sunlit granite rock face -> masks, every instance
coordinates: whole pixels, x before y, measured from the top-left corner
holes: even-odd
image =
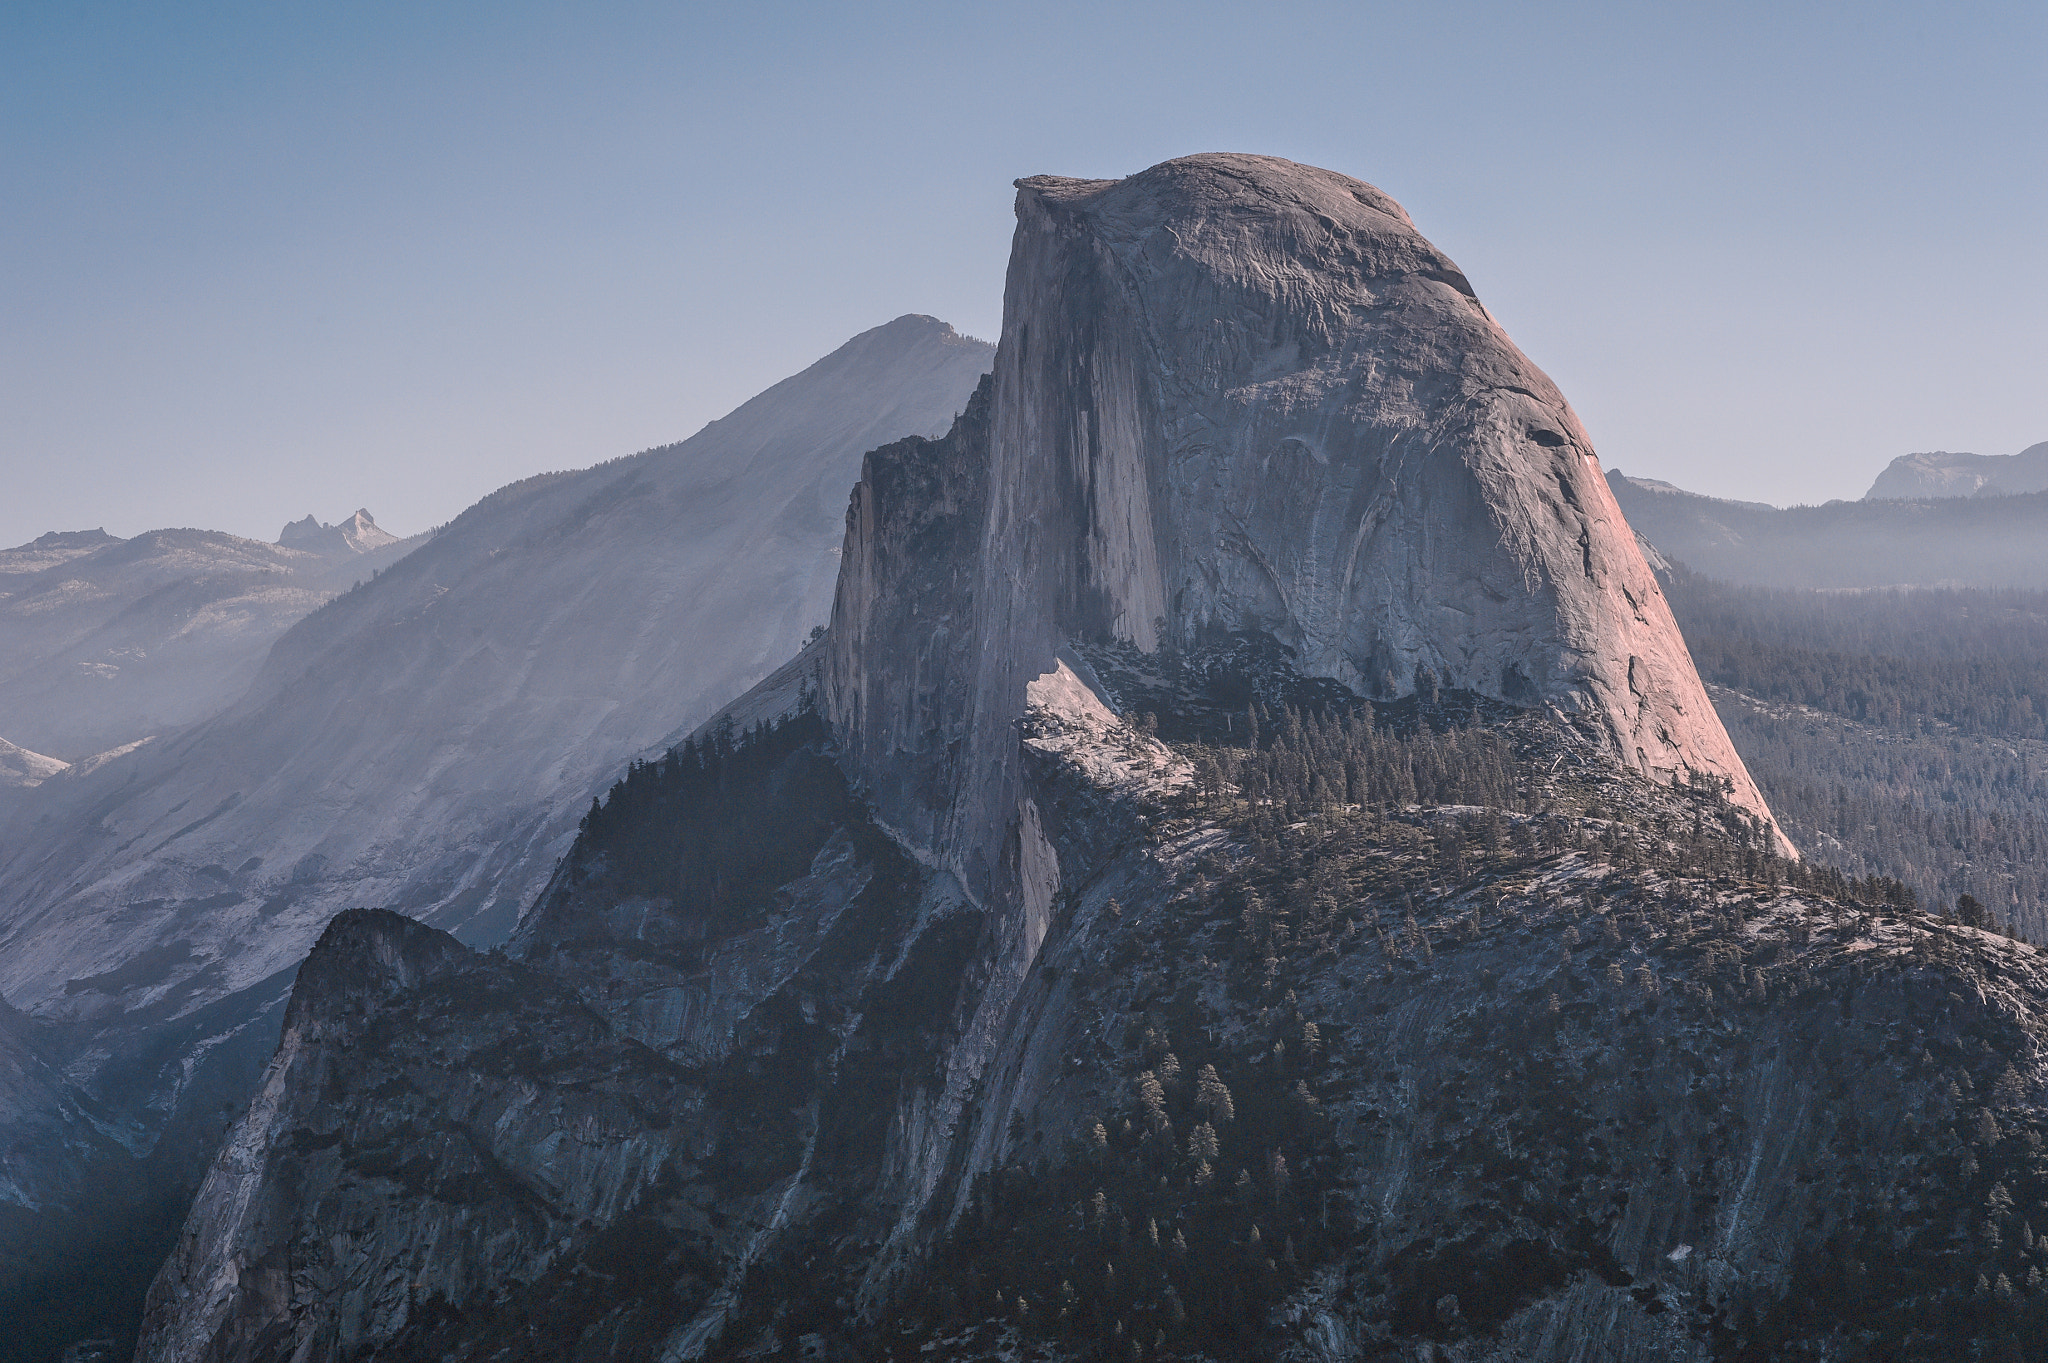
[[[988,501],[980,538],[972,692],[950,738],[967,777],[943,827],[928,806],[881,809],[977,887],[1003,880],[992,832],[1015,826],[1008,737],[1029,678],[1047,671],[1060,639],[1112,636],[1154,651],[1233,631],[1268,634],[1294,650],[1298,667],[1379,698],[1440,684],[1520,704],[1592,710],[1622,761],[1662,782],[1693,772],[1727,779],[1737,803],[1768,820],[1768,811],[1708,702],[1665,600],[1603,478],[1587,435],[1554,384],[1510,342],[1457,269],[1384,193],[1349,177],[1272,158],[1213,153],[1170,161],[1122,181],[1023,179],[986,448]],[[867,688],[834,692],[861,774],[883,788],[903,785],[873,733],[898,721],[863,695],[876,689],[873,670]],[[891,650],[892,683],[954,662],[957,634]],[[858,649],[866,601],[842,584],[834,648]],[[884,555],[858,515],[848,534],[849,563]]]
[[[502,954],[478,955],[385,916],[342,919],[314,953],[260,1097],[218,1158],[150,1303],[142,1360],[884,1357],[1163,1357],[1423,1355],[1464,1340],[1472,1358],[1708,1358],[1695,1318],[1775,1300],[1810,1254],[1815,1193],[1757,1203],[1753,1170],[1832,1155],[1781,1098],[1831,1066],[1808,1036],[1873,939],[1816,947],[1817,899],[1781,906],[1805,1023],[1770,1023],[1759,976],[1700,949],[1741,933],[1736,892],[1619,867],[1622,829],[1653,826],[1678,876],[1691,856],[1762,872],[1765,810],[1715,719],[1656,586],[1568,408],[1392,202],[1358,181],[1272,159],[1203,155],[1117,182],[1024,181],[997,369],[943,439],[905,439],[870,452],[850,505],[830,631],[702,729],[708,744],[632,770],[582,832]],[[1327,845],[1274,799],[1224,793],[1210,753],[1160,742],[1140,709],[1213,743],[1244,744],[1248,699],[1372,726],[1362,695],[1380,699],[1434,762],[1456,746],[1430,726],[1498,721],[1522,737],[1501,778],[1523,812],[1307,795],[1336,818]],[[1934,1079],[1857,1071],[1885,1121],[1927,1107]],[[1464,1280],[1510,1255],[1527,1281],[1482,1296]],[[1467,1196],[1493,1178],[1515,1190],[1476,1221]],[[1650,1275],[1685,1277],[1685,1312],[1671,1310]],[[1694,966],[1682,1007],[1645,1001]],[[1872,1013],[1872,1026],[1905,1025],[1903,991]],[[1641,1133],[1643,1159],[1609,1157],[1621,1129]],[[1711,1113],[1738,1113],[1698,1163]],[[1641,1057],[1681,1054],[1644,1090]],[[1333,734],[1288,720],[1304,752]],[[2044,985],[2025,967],[2026,1016]]]
[[[1018,503],[998,506],[990,540],[1033,577],[1054,621],[1072,632],[1107,631],[1147,647],[1217,629],[1266,631],[1293,647],[1305,672],[1338,678],[1369,695],[1406,694],[1425,678],[1518,703],[1591,704],[1625,760],[1662,780],[1686,769],[1729,777],[1743,805],[1765,808],[1707,701],[1673,619],[1604,482],[1590,440],[1561,394],[1486,312],[1466,279],[1382,192],[1345,176],[1270,158],[1208,154],[1169,162],[1123,181],[1023,180],[999,382],[995,485],[1018,490]]]

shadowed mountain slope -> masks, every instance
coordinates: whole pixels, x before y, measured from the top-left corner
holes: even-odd
[[[460,931],[473,943],[497,941],[548,878],[592,793],[623,762],[693,725],[790,655],[828,614],[843,504],[863,451],[908,433],[942,433],[988,367],[992,347],[914,315],[867,332],[680,443],[578,472],[537,476],[487,496],[407,558],[308,616],[275,644],[245,696],[223,713],[75,776],[45,780],[0,833],[0,993],[55,1029],[74,1080],[138,1127],[138,1148],[190,1118],[212,1146],[218,1092],[240,1105],[270,1043],[292,972],[333,914],[357,905],[387,905]]]

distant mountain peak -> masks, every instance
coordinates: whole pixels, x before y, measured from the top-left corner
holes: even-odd
[[[1880,474],[1862,500],[1921,500],[1966,497],[2000,496],[2048,490],[2048,441],[2043,441],[2012,455],[1982,455],[1966,452],[1932,451],[1912,453],[1896,457]]]
[[[30,751],[0,737],[0,787],[32,787],[67,768],[67,762]]]
[[[337,524],[324,524],[311,514],[285,526],[276,542],[282,547],[332,556],[362,554],[396,542],[400,538],[380,528],[368,510],[359,508],[354,514]]]
[[[121,542],[121,537],[111,536],[102,527],[88,530],[47,532],[21,548],[48,550],[69,549],[89,549]]]
[[[961,332],[944,320],[925,314],[910,313],[902,315],[872,330],[885,334],[898,333],[917,336],[930,335],[945,343],[959,343],[988,347],[988,342]]]
[[[1774,511],[1779,509],[1770,503],[1717,497],[1688,490],[1667,481],[1626,474],[1617,468],[1607,470],[1606,478],[1611,489],[1620,484],[1628,484],[1647,492],[1685,498],[1760,511]]]

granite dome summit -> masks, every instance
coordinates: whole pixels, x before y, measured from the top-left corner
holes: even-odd
[[[1768,821],[1770,813],[1710,705],[1664,597],[1603,477],[1586,432],[1555,385],[1510,341],[1459,270],[1385,193],[1357,179],[1275,158],[1223,153],[1178,158],[1117,182],[1039,176],[1022,180],[987,440],[988,510],[980,534],[979,662],[964,723],[978,736],[976,766],[998,766],[1028,679],[1048,671],[1060,639],[1114,635],[1147,650],[1231,631],[1269,635],[1294,650],[1298,668],[1379,698],[1440,684],[1519,704],[1591,711],[1626,764],[1663,782],[1690,772],[1726,779],[1736,803]],[[902,709],[852,698],[852,689],[887,687],[904,638],[874,660],[856,656],[872,624],[837,623],[829,690],[857,754],[924,745],[919,736],[866,733]],[[859,616],[875,588],[841,579],[841,606]],[[869,558],[850,531],[847,562]],[[986,802],[965,822],[985,826]]]

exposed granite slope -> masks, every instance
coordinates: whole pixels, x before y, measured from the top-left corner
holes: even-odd
[[[1768,815],[1701,689],[1671,614],[1603,479],[1589,439],[1564,398],[1486,312],[1463,275],[1382,192],[1349,177],[1272,158],[1221,154],[1179,158],[1115,183],[1039,177],[1022,181],[997,381],[988,566],[1021,585],[987,620],[1019,667],[1038,672],[1054,633],[1188,644],[1209,630],[1265,632],[1293,649],[1304,672],[1340,679],[1365,695],[1408,695],[1424,678],[1520,704],[1591,705],[1623,760],[1662,781],[1688,770],[1731,779],[1738,804]],[[982,700],[1015,695],[1018,676],[986,678]]]
[[[33,752],[0,738],[0,789],[28,789],[67,769],[69,765],[61,760]]]

